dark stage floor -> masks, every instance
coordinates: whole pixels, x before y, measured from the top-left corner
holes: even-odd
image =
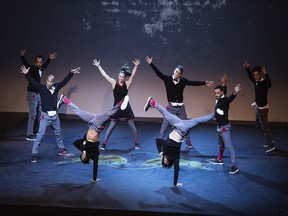
[[[33,142],[25,140],[26,118],[15,115],[1,115],[0,165],[1,169],[0,200],[0,215],[21,215],[25,214],[58,215],[181,215],[288,215],[288,134],[287,126],[273,126],[272,131],[279,151],[267,155],[263,146],[264,141],[259,132],[254,126],[233,123],[232,137],[240,170],[238,174],[232,175],[228,173],[230,166],[229,152],[225,151],[224,166],[209,164],[209,159],[214,158],[217,154],[216,126],[212,123],[198,126],[190,132],[193,148],[189,150],[183,145],[181,155],[181,167],[179,180],[184,186],[173,188],[173,169],[163,169],[160,165],[160,158],[156,150],[155,141],[161,125],[159,122],[136,121],[141,149],[134,150],[132,133],[126,122],[120,122],[114,130],[110,138],[107,151],[100,155],[99,169],[98,176],[102,181],[94,185],[90,180],[92,173],[92,164],[83,165],[79,160],[79,152],[71,143],[76,139],[81,138],[87,129],[87,125],[82,120],[62,118],[61,122],[66,149],[74,155],[67,157],[59,156],[52,131],[48,128],[46,135],[40,147],[39,158],[36,164],[30,162],[31,151]],[[100,134],[101,141],[104,136],[105,130]]]

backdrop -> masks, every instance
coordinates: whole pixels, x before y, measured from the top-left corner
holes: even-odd
[[[237,83],[241,83],[242,89],[230,108],[230,120],[254,121],[254,108],[250,107],[254,97],[254,88],[242,66],[243,60],[247,58],[251,65],[264,65],[270,75],[273,85],[269,92],[270,122],[288,122],[287,83],[287,34],[288,18],[285,14],[288,3],[284,0],[183,0],[124,0],[89,1],[81,0],[36,0],[19,1],[13,0],[0,2],[1,8],[0,20],[2,29],[1,34],[0,70],[1,76],[1,103],[0,112],[27,112],[26,89],[27,81],[19,69],[21,65],[19,50],[25,48],[27,60],[32,64],[36,54],[43,54],[46,60],[50,52],[57,52],[57,59],[52,61],[43,75],[42,82],[44,83],[47,75],[53,73],[56,77],[56,81],[60,81],[73,68],[80,66],[82,70],[80,75],[76,74],[61,92],[68,95],[82,109],[95,113],[103,112],[113,105],[112,87],[92,64],[94,58],[101,60],[101,64],[107,74],[116,79],[121,66],[126,63],[133,67],[132,61],[138,57],[141,61],[134,82],[129,91],[130,101],[136,117],[161,117],[157,111],[145,113],[143,107],[148,96],[153,96],[160,104],[165,105],[167,101],[164,84],[155,74],[145,60],[145,56],[152,56],[156,66],[165,74],[171,74],[177,64],[184,65],[184,76],[192,80],[213,80],[216,84],[220,83],[220,78],[224,72],[228,74],[228,93],[232,92],[233,88]],[[206,114],[214,109],[215,98],[213,90],[205,86],[195,87],[186,86],[184,98],[189,119],[190,118]],[[60,113],[72,114],[71,110],[61,107]]]

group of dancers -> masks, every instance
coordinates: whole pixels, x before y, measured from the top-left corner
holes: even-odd
[[[58,100],[58,94],[61,88],[65,86],[74,75],[80,73],[81,68],[79,67],[70,70],[66,77],[62,81],[57,83],[54,75],[47,75],[46,84],[40,84],[42,73],[52,59],[56,59],[56,53],[49,54],[49,57],[43,65],[43,55],[36,55],[34,65],[30,65],[24,57],[25,50],[20,50],[21,59],[23,64],[20,69],[28,80],[27,93],[27,99],[29,106],[29,113],[26,140],[34,140],[31,162],[37,162],[38,156],[38,149],[48,126],[50,125],[55,134],[57,145],[59,148],[59,155],[66,156],[70,155],[65,148],[61,132],[60,120],[58,114],[57,109],[64,103],[77,115],[83,120],[88,123],[88,130],[81,138],[73,142],[74,146],[81,151],[80,160],[84,163],[88,163],[93,159],[93,176],[91,181],[95,183],[100,180],[97,178],[98,166],[99,150],[106,151],[108,140],[113,129],[119,120],[125,120],[131,129],[134,137],[134,148],[139,150],[140,146],[137,130],[134,121],[134,114],[129,101],[128,91],[133,82],[138,67],[141,62],[138,58],[133,61],[134,66],[131,72],[129,65],[124,65],[120,70],[117,81],[109,76],[100,65],[100,60],[94,59],[93,63],[98,69],[102,75],[112,86],[114,98],[114,106],[109,110],[97,115],[79,109],[71,100],[62,94]],[[201,123],[207,122],[215,118],[217,123],[218,145],[218,157],[210,162],[214,164],[223,165],[223,154],[226,147],[230,153],[231,167],[229,173],[232,175],[240,171],[236,163],[236,157],[230,134],[231,129],[231,125],[228,118],[229,104],[236,98],[237,94],[241,89],[241,85],[237,84],[230,96],[226,96],[227,92],[227,76],[225,73],[221,78],[221,85],[214,86],[214,82],[210,80],[202,81],[189,80],[181,75],[184,73],[184,67],[180,65],[176,66],[172,75],[167,75],[163,73],[157,68],[153,62],[153,57],[146,56],[146,61],[151,67],[155,73],[165,84],[167,98],[168,102],[166,107],[160,106],[153,97],[148,97],[144,109],[145,112],[151,108],[159,111],[163,116],[163,121],[160,131],[159,136],[156,140],[156,146],[161,158],[161,163],[163,168],[170,168],[174,165],[174,178],[173,185],[178,186],[183,185],[178,182],[181,144],[185,141],[187,147],[191,149],[192,145],[190,140],[189,133],[192,128]],[[256,66],[250,71],[250,65],[246,59],[243,65],[247,73],[250,80],[254,83],[255,93],[256,121],[266,138],[263,147],[267,148],[266,153],[272,152],[275,148],[268,122],[268,115],[269,107],[267,98],[268,94],[268,89],[272,86],[271,81],[264,66]],[[214,88],[216,102],[214,112],[198,118],[188,119],[185,108],[183,93],[186,86],[201,86],[203,85]],[[104,128],[105,123],[109,120],[111,121],[107,130],[102,144],[100,145],[99,135]],[[164,137],[169,125],[173,127],[167,138]],[[39,117],[39,124],[36,123]]]

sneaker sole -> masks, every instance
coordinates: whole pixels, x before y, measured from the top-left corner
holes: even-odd
[[[27,141],[35,141],[37,139],[30,138],[26,138]]]
[[[266,153],[268,153],[273,151],[277,148],[274,147],[272,148],[267,150]]]
[[[128,104],[129,98],[129,96],[127,95],[125,96],[120,108],[121,110],[125,110]]]
[[[237,170],[232,172],[230,171],[229,170],[229,174],[235,174],[239,172],[239,167]]]
[[[101,148],[100,149],[100,150],[105,151],[107,149]]]
[[[152,98],[153,97],[149,97],[146,102],[145,107],[144,105],[144,110],[145,112],[150,108],[145,108],[147,107],[149,103]]]
[[[64,97],[63,93],[60,97],[60,98],[57,103],[57,110],[60,106],[61,103],[62,105],[62,101]]]

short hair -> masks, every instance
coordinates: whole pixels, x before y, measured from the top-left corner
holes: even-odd
[[[219,85],[218,85],[213,89],[221,89],[219,90],[224,91],[223,86]]]
[[[169,169],[170,168],[174,165],[173,164],[174,161],[169,160],[167,157],[167,155],[166,157],[168,161],[168,164],[165,164],[164,161],[164,157],[165,155],[163,155],[161,163],[162,163],[162,167],[165,168]]]
[[[180,71],[182,74],[184,71],[184,67],[182,65],[179,65],[177,66],[176,67],[175,69],[181,70]]]
[[[39,54],[35,56],[35,60],[36,62],[37,58],[39,58],[43,59],[43,55]]]
[[[252,71],[253,73],[259,71],[257,72],[262,73],[263,67],[259,65],[255,66],[252,68]]]

